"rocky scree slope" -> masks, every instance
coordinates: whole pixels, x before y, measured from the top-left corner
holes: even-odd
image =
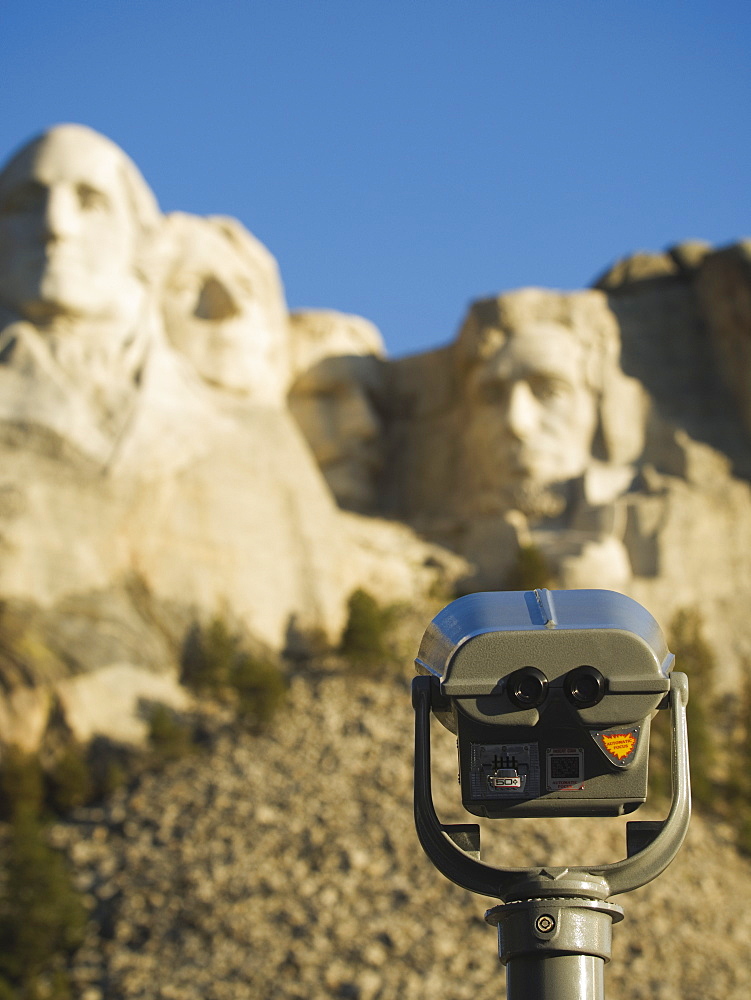
[[[55,840],[68,854],[91,911],[88,935],[72,969],[76,993],[82,1000],[317,1000],[324,997],[351,1000],[495,1000],[504,993],[503,971],[497,959],[495,933],[481,918],[490,901],[456,888],[435,871],[417,844],[411,813],[412,715],[407,677],[354,677],[339,665],[293,680],[287,707],[264,736],[224,729],[208,753],[192,755],[120,792],[103,808],[81,809],[54,830]],[[732,831],[696,818],[678,860],[653,884],[619,899],[627,918],[614,929],[614,958],[606,970],[606,991],[640,1000],[745,1000],[751,989],[751,922],[743,902],[751,890],[751,866],[732,849]],[[483,824],[484,853],[491,862],[559,864],[618,859],[624,854],[624,823],[619,820],[518,820]],[[467,821],[458,802],[454,738],[436,726],[434,737],[434,776],[439,814],[447,821]]]

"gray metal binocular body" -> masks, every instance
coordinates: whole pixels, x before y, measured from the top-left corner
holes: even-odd
[[[641,605],[624,595],[602,590],[542,591],[478,593],[458,599],[440,612],[427,628],[416,659],[417,671],[437,679],[440,693],[433,702],[433,713],[457,735],[463,807],[477,816],[616,815],[634,811],[646,798],[650,717],[666,698],[674,659],[655,620]]]
[[[635,601],[610,591],[549,591],[471,594],[448,605],[428,626],[415,662],[420,675],[412,681],[415,716],[415,822],[421,845],[438,869],[451,880],[472,891],[506,900],[548,896],[599,899],[631,890],[655,878],[674,858],[687,832],[690,815],[690,787],[686,717],[688,686],[686,675],[671,671],[674,660],[653,617]],[[480,829],[474,824],[442,825],[435,812],[431,791],[429,722],[431,713],[457,734],[463,802],[470,812],[491,817],[557,815],[615,815],[636,809],[646,796],[649,719],[656,707],[670,708],[672,732],[671,770],[673,798],[666,821],[627,824],[627,857],[621,861],[584,867],[515,869],[495,868],[480,861]]]

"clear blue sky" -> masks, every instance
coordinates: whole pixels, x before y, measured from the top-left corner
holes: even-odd
[[[751,234],[751,4],[745,0],[138,0],[1,0],[0,157],[56,121],[81,121],[110,136],[133,157],[166,210],[235,215],[266,244],[279,261],[290,307],[327,307],[364,314],[380,327],[394,356],[435,346],[452,338],[470,300],[523,285],[582,288],[616,258],[640,248],[657,249],[696,236],[720,245]]]

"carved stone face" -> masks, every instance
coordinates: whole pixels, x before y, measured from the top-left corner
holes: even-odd
[[[117,318],[132,285],[139,229],[123,178],[123,156],[113,144],[89,130],[74,126],[63,126],[49,132],[17,154],[0,176],[0,300],[31,322],[44,323],[61,316],[94,319]]]
[[[383,465],[382,426],[376,405],[382,376],[382,362],[371,355],[326,358],[300,376],[293,386],[289,396],[290,409],[301,428],[330,487],[340,505],[353,510],[366,511],[375,508],[377,479]]]
[[[596,401],[585,380],[583,347],[566,327],[553,323],[534,323],[512,332],[505,344],[473,372],[468,386],[469,420],[468,435],[472,452],[471,459],[482,470],[481,479],[486,488],[501,491],[517,484],[544,487],[579,476],[588,464],[597,420]]]
[[[186,356],[204,379],[220,387],[251,395],[258,402],[282,402],[289,378],[289,345],[283,296],[273,259],[238,223],[177,214],[168,218],[167,225],[173,236],[173,254],[162,295],[162,307],[166,332],[173,346]]]

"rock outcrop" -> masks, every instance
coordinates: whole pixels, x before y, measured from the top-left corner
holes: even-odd
[[[351,591],[364,585],[382,601],[413,600],[434,590],[499,588],[518,578],[519,559],[534,550],[549,582],[564,587],[610,587],[636,596],[666,625],[680,608],[698,607],[731,685],[751,655],[739,607],[751,597],[751,392],[751,275],[748,243],[717,250],[698,240],[620,260],[590,289],[565,293],[529,288],[473,302],[452,344],[391,362],[376,328],[367,320],[330,311],[288,312],[276,263],[265,247],[233,219],[160,213],[155,197],[133,163],[112,142],[82,126],[60,125],[24,146],[0,172],[0,597],[0,663],[7,693],[0,701],[3,740],[38,743],[55,700],[82,738],[95,731],[90,708],[114,676],[123,690],[123,732],[144,729],[131,708],[158,686],[167,702],[184,704],[178,678],[181,643],[193,624],[219,614],[273,652],[306,644],[306,636],[337,643]],[[107,671],[88,693],[85,675]]]
[[[288,704],[262,739],[216,724],[210,753],[188,757],[56,825],[55,842],[68,853],[91,916],[86,943],[74,960],[73,979],[80,1000],[228,998],[387,1000],[448,994],[480,1000],[502,993],[492,931],[481,920],[483,903],[438,876],[418,849],[410,813],[412,717],[405,675],[352,676],[334,656],[305,659],[306,650],[339,642],[350,593],[363,586],[382,602],[407,601],[428,621],[430,597],[518,582],[531,553],[535,578],[518,586],[611,587],[642,601],[666,629],[677,612],[693,607],[720,663],[717,687],[733,694],[729,728],[751,653],[743,609],[751,599],[751,272],[749,242],[717,250],[698,240],[622,259],[589,289],[573,292],[521,289],[473,302],[452,344],[412,357],[388,360],[380,333],[366,320],[329,311],[288,314],[276,261],[237,221],[163,214],[134,164],[109,140],[81,126],[64,125],[26,144],[0,172],[0,740],[33,751],[61,730],[82,740],[144,741],[149,705],[195,708],[180,681],[181,653],[197,625],[218,616],[263,652],[296,652]],[[617,928],[608,988],[637,997],[737,999],[748,996],[747,925],[726,900],[729,871],[742,895],[751,873],[733,847],[733,831],[699,818],[672,869],[627,901],[627,922]],[[623,857],[623,822],[564,821],[486,830],[506,864],[571,864]],[[455,747],[445,733],[435,752],[436,804],[445,823],[466,820],[455,799]],[[402,652],[405,664],[416,651],[420,627]]]
[[[55,701],[78,739],[101,733],[120,739],[146,731],[136,705],[157,697],[178,707],[186,701],[177,681],[182,642],[193,624],[221,614],[251,638],[277,652],[316,634],[335,644],[344,625],[347,597],[365,581],[384,600],[410,597],[426,578],[456,575],[461,561],[448,552],[443,559],[406,529],[374,523],[369,529],[342,514],[285,401],[293,370],[291,327],[275,262],[267,250],[233,220],[159,214],[155,198],[135,167],[108,139],[80,126],[57,126],[22,149],[0,174],[0,455],[2,459],[0,526],[4,555],[0,569],[0,646],[4,655],[3,682],[11,691],[0,705],[1,739],[33,747],[41,739],[49,712]],[[397,560],[397,536],[408,543]],[[96,713],[104,697],[109,711]]]

